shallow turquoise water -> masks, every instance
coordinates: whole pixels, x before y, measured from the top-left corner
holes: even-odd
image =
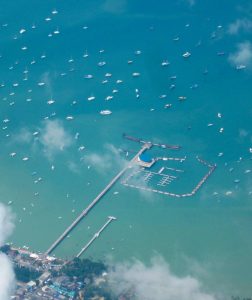
[[[42,5],[20,1],[14,5],[7,2],[1,16],[2,21],[1,34],[0,52],[2,53],[0,79],[5,85],[1,90],[1,118],[11,120],[1,132],[1,202],[13,201],[12,208],[16,215],[16,229],[11,240],[17,245],[27,245],[37,251],[44,251],[57,236],[98,193],[121,168],[107,145],[137,151],[139,146],[122,138],[123,132],[149,140],[182,145],[182,150],[171,154],[180,157],[186,155],[193,160],[196,154],[217,165],[217,170],[194,198],[175,199],[150,193],[139,193],[137,189],[126,188],[118,182],[113,188],[60,246],[54,253],[66,257],[73,257],[106,220],[108,215],[115,215],[119,220],[111,224],[85,255],[100,259],[112,255],[117,261],[136,257],[147,262],[156,253],[162,254],[177,274],[197,273],[191,266],[195,261],[207,271],[201,277],[206,288],[226,294],[251,295],[250,276],[251,254],[251,173],[243,173],[252,166],[248,149],[251,145],[251,70],[237,71],[229,64],[227,56],[235,50],[236,44],[249,39],[249,34],[241,32],[237,37],[226,34],[228,24],[247,15],[237,6],[246,7],[248,1],[206,1],[190,7],[183,1],[171,4],[161,0],[158,6],[152,0],[146,3],[130,1],[115,10],[113,5],[105,11],[101,1],[71,1],[71,5],[66,1],[44,1]],[[73,137],[78,131],[80,137],[68,148],[49,159],[44,155],[42,146],[32,138],[28,143],[20,141],[20,130],[24,128],[31,133],[43,127],[43,118],[54,112],[58,114],[51,119],[61,120],[66,131]],[[196,182],[198,174],[193,165],[188,167],[184,175]],[[104,162],[95,165],[84,159],[95,152]],[[114,113],[106,118],[98,114],[101,109],[109,109]],[[114,89],[120,90],[110,102],[104,100]],[[107,84],[100,84],[106,72],[113,73]],[[192,55],[187,61],[180,56],[186,51],[191,51]],[[168,59],[172,63],[167,67],[161,67],[161,61]],[[27,82],[22,80],[25,67],[29,70]],[[93,93],[97,99],[91,103],[85,100]],[[94,78],[88,81],[83,78],[84,74],[93,74]],[[45,103],[51,96],[56,102],[51,106]],[[104,67],[97,67],[99,60],[108,62]],[[132,78],[132,72],[141,72],[140,78]],[[38,87],[38,81],[46,81],[46,87]],[[140,90],[140,100],[135,97],[135,88]],[[61,34],[47,37],[58,28]],[[186,96],[187,100],[183,102],[178,101],[178,96]],[[60,12],[55,16],[50,13],[55,7]],[[77,150],[82,144],[86,147],[82,154]],[[81,57],[86,50],[90,53],[87,59]],[[28,29],[22,36],[18,33],[21,28]],[[163,109],[166,103],[172,103],[171,109]],[[9,158],[10,152],[18,152],[15,158]],[[71,122],[64,119],[69,115],[75,116]],[[187,183],[183,183],[180,188],[187,191]],[[50,15],[53,19],[47,23],[44,19]],[[135,50],[142,50],[141,55],[134,55]],[[31,159],[26,162],[21,160],[27,155]],[[217,56],[220,51],[225,51],[227,55]],[[170,85],[176,83],[176,89],[170,90]],[[178,78],[174,81],[169,78],[175,74]],[[161,94],[167,94],[167,98],[159,99]],[[44,180],[38,183],[33,182],[40,177]],[[124,80],[122,84],[115,84],[118,79]],[[217,118],[217,112],[222,112],[222,118]],[[212,32],[216,32],[216,39],[211,38]],[[177,36],[181,37],[178,42],[172,41]],[[22,46],[28,46],[27,50],[21,51]],[[16,82],[20,83],[18,87],[11,86]],[[156,150],[158,154],[170,154]],[[38,28],[31,29],[33,22]],[[46,53],[45,60],[39,57]],[[16,33],[19,39],[12,39]],[[189,88],[196,84],[199,88]],[[219,133],[221,126],[225,132]],[[234,179],[240,179],[236,185]],[[53,163],[55,170],[50,170]],[[207,68],[208,74],[203,74]],[[33,59],[37,62],[30,64]]]

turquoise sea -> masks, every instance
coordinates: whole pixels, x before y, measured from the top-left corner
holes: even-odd
[[[186,157],[190,160],[183,175],[186,179],[177,182],[177,189],[187,192],[190,185],[199,180],[198,166],[194,159],[198,155],[213,164],[217,163],[217,169],[194,197],[179,199],[126,187],[118,182],[57,249],[54,254],[63,257],[72,258],[104,223],[110,214],[118,218],[108,227],[83,256],[98,259],[112,258],[116,261],[123,261],[134,257],[148,263],[152,256],[162,255],[169,264],[173,272],[181,276],[189,274],[198,277],[208,291],[228,296],[252,297],[252,257],[252,171],[252,155],[249,150],[252,146],[252,134],[251,43],[252,7],[250,1],[227,0],[219,1],[118,0],[30,1],[1,1],[0,23],[0,112],[2,125],[1,135],[0,168],[1,172],[0,201],[10,205],[16,216],[16,228],[11,240],[17,246],[25,245],[36,251],[45,251],[54,240],[120,170],[127,157],[124,152],[116,154],[115,149],[124,149],[131,154],[139,150],[139,145],[121,138],[123,133],[157,142],[182,145],[180,151],[153,149],[153,155]],[[246,58],[248,62],[245,69],[237,70],[231,61],[243,45],[247,46]],[[238,20],[246,20],[235,33],[230,32],[230,25]],[[111,110],[113,114],[105,116],[98,114],[102,110]],[[184,164],[171,162],[171,166],[182,168]],[[192,54],[188,59],[181,56],[187,51]],[[160,64],[167,60],[170,64],[165,67]],[[139,77],[132,77],[133,72],[141,73]],[[84,79],[87,74],[93,75],[93,79]],[[183,102],[178,100],[179,96],[187,97]],[[51,105],[46,102],[51,99],[56,102]],[[94,95],[95,101],[86,100]],[[165,104],[173,104],[165,110]],[[99,67],[98,62],[107,62]],[[111,101],[104,99],[112,95]]]

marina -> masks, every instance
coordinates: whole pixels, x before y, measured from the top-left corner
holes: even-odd
[[[249,1],[207,1],[191,0],[161,1],[157,4],[152,0],[146,2],[130,0],[86,0],[75,5],[64,0],[52,2],[46,0],[42,2],[11,3],[7,2],[2,7],[0,63],[1,119],[1,201],[15,216],[15,228],[8,241],[17,247],[24,244],[35,252],[51,251],[49,255],[65,258],[74,257],[107,219],[108,215],[113,214],[120,220],[107,228],[91,245],[81,258],[93,257],[98,260],[110,255],[118,262],[130,260],[133,256],[148,266],[154,253],[159,253],[174,271],[187,272],[181,253],[205,268],[209,277],[199,276],[206,288],[226,287],[240,298],[251,296],[250,271],[252,248],[250,210],[252,193],[251,182],[251,90],[249,86],[251,75],[251,9]],[[110,188],[93,202],[146,142],[152,148],[139,155]],[[63,234],[62,239],[51,249],[54,242]],[[213,264],[216,268],[208,269]]]

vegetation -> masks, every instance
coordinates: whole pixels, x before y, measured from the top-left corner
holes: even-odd
[[[4,246],[0,247],[0,251],[6,254],[11,250],[9,249],[11,249],[9,245],[5,244],[7,245],[2,245]]]
[[[41,274],[41,272],[21,266],[16,265],[15,268],[16,279],[19,281],[27,283],[28,282],[32,280],[36,280]]]
[[[105,270],[106,272],[106,266],[101,262],[94,262],[88,259],[84,259],[82,260],[78,258],[75,258],[75,259],[64,266],[62,270],[63,273],[70,277],[76,277],[80,280],[82,281],[86,278],[92,280],[93,277],[101,275]]]

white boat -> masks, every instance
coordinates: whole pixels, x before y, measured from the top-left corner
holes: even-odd
[[[168,66],[170,63],[166,60],[162,62],[161,65],[162,66]]]
[[[88,55],[87,51],[86,51],[83,56],[85,58],[86,58],[90,55]]]
[[[89,79],[93,78],[93,75],[89,74],[88,75],[84,75],[84,77],[85,79]]]
[[[49,105],[51,105],[56,102],[52,99],[48,100],[47,103]]]
[[[102,67],[102,66],[106,65],[106,62],[104,61],[100,61],[102,62],[98,62],[98,66]]]
[[[59,34],[60,32],[58,28],[52,32],[55,34]]]
[[[191,56],[191,53],[189,52],[185,52],[182,56],[185,58],[187,58]]]
[[[72,116],[67,116],[66,119],[67,120],[69,121],[74,119],[74,117]]]
[[[87,98],[88,101],[92,101],[95,100],[95,96],[91,96]]]
[[[241,70],[246,68],[246,66],[244,65],[237,65],[236,68],[236,70]]]
[[[112,114],[112,111],[108,110],[101,110],[100,113],[102,115],[108,115]]]
[[[164,108],[170,108],[172,105],[173,104],[165,104]]]
[[[113,99],[113,96],[108,96],[104,99],[107,101]]]
[[[137,77],[141,75],[139,74],[141,73],[136,72],[132,73],[133,78],[134,77]]]

